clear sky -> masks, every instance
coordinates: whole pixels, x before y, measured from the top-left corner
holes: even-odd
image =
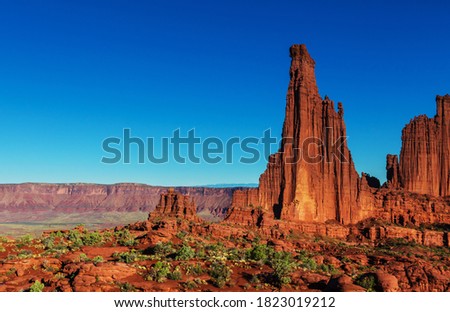
[[[142,137],[169,137],[176,128],[183,134],[193,128],[200,137],[216,136],[225,140],[231,137],[260,137],[267,128],[279,137],[283,121],[290,60],[288,50],[292,43],[305,43],[316,62],[316,73],[320,93],[344,104],[349,144],[358,172],[368,172],[384,180],[385,154],[399,153],[401,129],[413,116],[421,114],[435,115],[435,95],[450,93],[450,1],[227,1],[115,1],[111,0],[67,1],[0,0],[0,183],[39,182],[137,182],[160,185],[193,185],[223,183],[255,183],[265,168],[265,159],[253,164],[176,164],[102,164],[102,141],[109,136],[121,136],[123,128],[131,128],[132,135]]]

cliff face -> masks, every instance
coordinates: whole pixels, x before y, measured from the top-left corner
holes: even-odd
[[[138,184],[121,184],[109,185],[87,184],[50,184],[28,183],[21,184],[0,185],[0,210],[3,222],[10,221],[23,221],[20,216],[32,213],[37,216],[40,214],[45,215],[56,213],[119,212],[152,211],[159,202],[161,193],[167,192],[167,188]],[[177,187],[175,191],[185,194],[189,194],[197,204],[197,211],[201,216],[217,218],[223,217],[231,203],[232,194],[235,189],[231,188]]]
[[[329,220],[336,220],[343,224],[355,223],[367,216],[367,211],[361,208],[360,187],[361,181],[356,171],[346,140],[346,130],[343,117],[344,113],[342,104],[338,102],[338,110],[336,111],[334,102],[327,97],[323,100],[319,95],[314,72],[315,63],[304,45],[293,45],[290,50],[291,61],[290,74],[290,81],[287,94],[286,107],[286,115],[283,127],[282,142],[279,152],[271,156],[267,169],[260,178],[257,200],[243,199],[246,195],[254,194],[237,194],[233,203],[234,211],[243,202],[247,201],[254,206],[261,206],[263,212],[268,218],[283,219],[294,221],[312,221],[323,222]]]
[[[435,118],[429,118],[423,115],[415,118],[403,129],[402,136],[402,146],[400,158],[400,174],[405,190],[418,193],[444,197],[450,195],[450,95],[436,97],[437,111]]]

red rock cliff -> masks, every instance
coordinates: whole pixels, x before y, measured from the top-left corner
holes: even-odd
[[[160,199],[160,194],[167,192],[167,187],[153,186],[141,184],[126,183],[110,185],[90,184],[51,184],[28,183],[24,184],[6,184],[0,185],[0,212],[4,222],[26,222],[31,213],[36,220],[45,220],[49,215],[91,212],[113,212],[150,211],[154,209]],[[189,195],[196,202],[199,215],[204,218],[223,218],[226,211],[231,204],[232,194],[236,188],[176,187],[175,191]]]
[[[338,102],[338,110],[336,111],[334,102],[327,97],[323,100],[319,94],[314,72],[315,64],[304,45],[293,45],[290,49],[291,62],[290,73],[290,81],[287,94],[286,105],[286,114],[282,134],[282,142],[279,152],[271,156],[267,169],[260,177],[260,183],[256,202],[249,201],[249,196],[255,197],[253,191],[245,193],[239,193],[234,198],[232,211],[237,212],[237,208],[245,202],[249,202],[253,206],[261,206],[262,212],[270,218],[279,218],[294,221],[312,221],[323,222],[329,220],[336,220],[344,224],[354,223],[368,216],[366,211],[361,208],[360,187],[361,181],[355,169],[346,140],[346,130],[343,117],[344,113],[342,104]],[[229,220],[233,219],[230,213]]]
[[[402,146],[400,158],[400,174],[403,183],[403,187],[408,191],[419,193],[445,197],[450,195],[450,95],[436,97],[437,105],[437,112],[435,118],[429,118],[424,115],[419,116],[415,118],[403,129],[402,136]]]

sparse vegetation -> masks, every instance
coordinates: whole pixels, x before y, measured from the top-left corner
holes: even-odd
[[[121,292],[135,292],[137,291],[135,287],[131,284],[127,282],[123,283],[118,283],[118,285],[120,289]]]
[[[171,242],[158,242],[153,248],[153,254],[160,257],[164,258],[176,252],[176,251]]]
[[[225,263],[219,262],[213,262],[211,265],[209,272],[210,277],[212,282],[216,287],[221,288],[225,286],[225,285],[230,279],[232,271]]]
[[[44,284],[37,280],[31,285],[31,286],[29,290],[31,292],[42,292],[44,290],[45,286]]]
[[[102,256],[95,256],[92,260],[92,262],[96,265],[103,262],[104,260]]]
[[[168,274],[168,278],[171,280],[181,280],[182,278],[182,274],[181,269],[178,265],[173,271]]]
[[[372,292],[376,291],[376,281],[374,276],[373,275],[365,274],[361,276],[355,281],[355,285],[356,284],[366,289],[368,292]]]
[[[275,286],[280,287],[291,282],[291,275],[293,271],[297,266],[297,264],[290,253],[286,252],[275,252],[271,258],[269,262],[270,265],[273,270],[273,278]]]
[[[195,255],[195,251],[189,246],[185,244],[183,244],[183,245],[176,253],[175,259],[178,260],[182,260],[186,261],[192,259]]]
[[[137,243],[134,236],[130,233],[128,229],[122,229],[124,230],[116,231],[114,234],[115,237],[118,245],[119,244],[121,246],[131,247],[136,245]]]
[[[157,282],[161,282],[165,281],[170,272],[171,268],[171,264],[166,261],[157,261],[153,266],[150,271],[148,276],[147,279],[152,280]]]
[[[138,252],[134,250],[132,250],[128,252],[117,253],[117,252],[113,254],[113,259],[117,260],[115,261],[123,262],[129,264],[138,261],[147,259],[147,257]]]

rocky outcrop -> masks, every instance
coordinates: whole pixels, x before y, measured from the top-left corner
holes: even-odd
[[[199,220],[196,214],[196,207],[194,201],[188,195],[184,195],[178,192],[174,192],[174,188],[170,188],[167,193],[161,195],[159,204],[155,207],[157,208],[149,214],[149,219],[153,219],[157,217],[171,217],[187,219],[195,221],[199,221]]]
[[[27,183],[25,184],[10,184],[0,185],[0,210],[3,222],[22,222],[29,221],[30,214],[36,220],[45,220],[49,215],[78,213],[133,212],[140,211],[145,212],[152,211],[158,203],[161,194],[167,191],[166,187],[153,186],[127,183],[110,185],[88,184],[53,184]],[[237,188],[177,187],[175,191],[189,195],[197,203],[197,212],[203,217],[223,218],[231,202],[232,194]]]
[[[394,227],[371,229],[370,239],[405,238],[427,245],[448,246],[447,230],[431,233],[417,227],[450,223],[450,204],[443,197],[448,195],[449,179],[449,150],[450,96],[438,97],[437,115],[433,120],[423,116],[414,119],[403,131],[403,143],[400,160],[397,155],[388,155],[386,161],[387,183],[381,188],[379,180],[365,173],[358,176],[345,140],[346,136],[343,106],[339,102],[337,112],[333,102],[326,96],[324,100],[319,95],[314,73],[315,64],[304,45],[293,45],[290,50],[291,57],[290,80],[287,97],[286,112],[282,135],[282,143],[279,151],[271,156],[265,172],[261,175],[259,187],[235,192],[225,221],[259,228],[268,235],[279,236],[290,229],[299,229],[303,232],[345,238],[352,232],[347,228],[332,228],[333,221],[345,225],[353,224],[369,218],[381,219]],[[402,232],[398,226],[409,227]]]
[[[293,45],[290,50],[291,59],[290,78],[286,103],[286,115],[283,127],[282,142],[279,152],[271,156],[266,170],[261,176],[258,190],[235,196],[231,212],[241,214],[239,211],[252,210],[245,207],[244,203],[260,208],[266,219],[280,219],[293,221],[322,222],[329,220],[336,220],[343,224],[354,223],[366,217],[369,213],[361,205],[360,189],[361,181],[356,171],[346,140],[346,130],[343,118],[344,114],[343,105],[339,102],[337,111],[334,102],[327,97],[322,100],[317,88],[314,70],[315,64],[304,45]],[[234,220],[231,215],[227,220]]]
[[[419,116],[415,118],[403,129],[402,136],[402,146],[400,158],[400,174],[405,190],[417,193],[426,194],[445,197],[450,195],[450,95],[436,97],[437,107],[437,112],[434,118],[429,118],[424,115]]]
[[[399,168],[399,164],[398,157],[399,156],[395,155],[388,154],[386,158],[386,171],[387,187],[392,188],[399,188],[402,186]]]

